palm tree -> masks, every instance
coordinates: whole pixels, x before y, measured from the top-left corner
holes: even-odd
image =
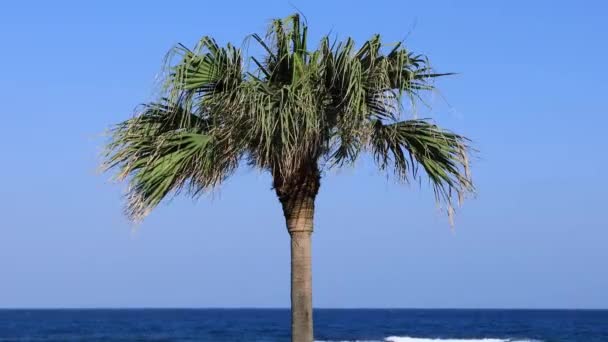
[[[162,95],[157,101],[143,105],[136,115],[113,128],[104,163],[104,170],[117,169],[117,180],[129,179],[126,211],[133,220],[140,220],[166,197],[184,190],[195,197],[217,187],[242,163],[271,173],[274,189],[282,207],[291,241],[291,274],[292,342],[309,342],[313,340],[311,271],[311,238],[315,200],[323,172],[331,168],[353,164],[361,153],[370,153],[380,169],[394,173],[398,180],[420,179],[419,168],[427,175],[437,200],[445,205],[451,218],[454,204],[474,188],[468,173],[468,139],[437,126],[428,120],[405,119],[404,100],[415,102],[422,92],[432,90],[431,79],[447,74],[434,74],[424,56],[411,54],[400,42],[385,49],[378,34],[356,48],[352,38],[338,43],[325,35],[316,50],[307,49],[307,28],[298,15],[272,21],[266,36],[252,34],[248,39],[263,50],[263,58],[245,58],[241,50],[232,45],[219,46],[212,37],[203,37],[192,50],[178,44],[168,55]]]

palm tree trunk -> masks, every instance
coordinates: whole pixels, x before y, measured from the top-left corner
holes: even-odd
[[[303,198],[298,198],[283,204],[287,227],[291,241],[291,296],[292,342],[313,342],[312,284],[311,251],[311,237],[313,230],[314,202],[314,197],[305,197]]]
[[[311,232],[293,232],[291,236],[291,284],[292,342],[313,342],[312,298],[312,284],[311,261]]]

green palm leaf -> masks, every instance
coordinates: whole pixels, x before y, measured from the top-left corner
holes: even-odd
[[[474,190],[469,174],[467,157],[468,145],[468,140],[464,137],[442,129],[424,120],[407,120],[401,122],[385,125],[379,121],[375,121],[371,142],[371,149],[377,163],[381,169],[391,168],[399,178],[406,181],[410,178],[418,179],[420,167],[424,170],[432,185],[438,201],[444,201],[447,205],[450,216],[453,210],[453,202],[454,198],[460,202],[465,194]]]
[[[168,53],[163,96],[159,101],[144,106],[137,116],[118,125],[113,132],[106,157],[105,168],[116,168],[120,179],[128,178],[131,182],[128,210],[133,218],[141,218],[169,194],[185,189],[198,194],[217,186],[245,159],[249,165],[271,172],[277,194],[288,194],[325,168],[351,164],[364,152],[371,152],[381,170],[391,170],[402,180],[417,179],[426,174],[435,191],[437,200],[446,203],[451,213],[454,201],[474,189],[468,173],[469,140],[425,120],[409,120],[404,110],[404,101],[416,102],[425,92],[433,89],[433,79],[451,74],[434,72],[426,57],[407,50],[402,43],[385,45],[378,34],[358,46],[352,38],[335,42],[325,35],[316,49],[309,49],[308,29],[297,14],[285,19],[273,21],[265,37],[253,33],[250,40],[261,47],[262,55],[244,58],[241,50],[229,44],[221,47],[212,37],[203,37],[192,50],[180,44]]]

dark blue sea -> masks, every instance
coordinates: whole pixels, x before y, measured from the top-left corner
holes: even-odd
[[[315,311],[315,336],[317,341],[466,342],[544,341],[549,342],[608,342],[608,310],[426,310],[376,309],[321,309]],[[0,341],[201,341],[228,342],[241,341],[252,342],[289,341],[290,313],[285,309],[129,309],[125,310],[0,310]]]

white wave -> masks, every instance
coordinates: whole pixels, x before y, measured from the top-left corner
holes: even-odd
[[[387,338],[383,341],[388,342],[447,342],[533,342],[530,340],[522,340],[500,339],[489,338],[477,339],[432,339],[424,338],[404,337],[392,336]]]
[[[529,340],[501,339],[488,338],[478,339],[444,339],[422,338],[411,337],[405,336],[401,337],[397,336],[391,336],[381,340],[364,340],[342,341],[314,341],[317,342],[539,342],[541,341]]]

